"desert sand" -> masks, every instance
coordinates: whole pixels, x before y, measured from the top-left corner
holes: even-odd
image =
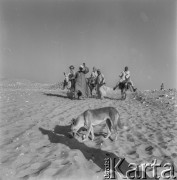
[[[104,179],[105,171],[104,158],[125,158],[124,166],[126,167],[128,163],[135,163],[139,165],[142,163],[151,162],[155,159],[163,165],[168,162],[174,165],[175,175],[177,172],[177,106],[176,97],[177,93],[175,89],[171,90],[159,91],[152,90],[146,91],[138,91],[128,95],[125,101],[120,100],[120,91],[110,92],[107,98],[103,100],[92,98],[84,100],[72,100],[66,97],[67,91],[59,89],[54,85],[36,83],[25,80],[16,80],[2,79],[0,86],[0,107],[1,111],[0,132],[0,179],[5,180],[28,179],[32,180],[37,179],[60,179],[64,180],[77,179]],[[109,106],[115,107],[119,111],[121,118],[121,122],[129,128],[125,130],[120,130],[117,142],[110,139],[104,140],[105,129],[99,126],[95,128],[95,133],[96,139],[92,142],[91,140],[83,142],[80,137],[73,138],[69,137],[71,119],[76,117],[87,109],[91,109]],[[149,169],[147,175],[152,178],[152,169]],[[121,172],[126,173],[123,165]],[[158,167],[158,174],[163,169]]]

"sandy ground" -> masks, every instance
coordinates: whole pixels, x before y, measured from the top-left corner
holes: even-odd
[[[177,172],[177,109],[176,96],[177,94],[175,90],[138,92],[133,94],[129,94],[125,101],[120,100],[120,92],[111,93],[109,97],[103,100],[92,98],[85,100],[71,100],[66,97],[66,92],[58,89],[53,90],[48,86],[27,81],[3,80],[0,86],[0,104],[1,108],[0,135],[0,180],[21,179],[104,179],[105,171],[104,159],[108,157],[125,158],[126,162],[139,164],[147,162],[152,162],[155,158],[160,164],[171,163],[174,165],[175,173]],[[120,130],[117,141],[105,140],[104,135],[105,129],[98,126],[95,129],[96,137],[94,141],[90,141],[82,142],[79,136],[77,139],[69,137],[71,119],[76,117],[89,108],[93,109],[107,106],[113,106],[118,110],[121,116],[121,122],[128,126],[128,130]],[[152,169],[149,169],[147,174],[152,177]],[[159,173],[163,168],[158,168]]]

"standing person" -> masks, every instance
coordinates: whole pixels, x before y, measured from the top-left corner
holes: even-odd
[[[82,66],[81,64],[79,67],[79,71],[76,73],[75,78],[75,98],[78,97],[78,99],[86,99],[84,98],[89,97],[89,90],[86,79],[85,74],[87,74],[89,71],[88,66],[87,68],[84,62]]]
[[[67,75],[64,71],[64,74],[65,78],[63,84],[63,89],[65,89],[66,85],[68,89],[72,89],[74,86],[74,78],[75,76],[74,67],[72,64],[69,68],[70,71]]]
[[[93,71],[91,73],[90,77],[88,78],[88,82],[90,89],[91,97],[92,95],[92,91],[95,89],[96,91],[95,87],[96,89],[96,81],[97,75],[98,77],[97,71],[95,67],[93,67]]]
[[[71,84],[71,89],[70,87],[71,91],[74,91],[75,83],[75,74],[76,74],[74,70],[74,66],[72,65],[69,67],[70,71],[68,75],[69,80]]]
[[[93,67],[93,71],[91,72],[91,76],[90,77],[94,79],[96,79],[98,75],[96,67]]]
[[[115,90],[119,85],[121,83],[125,83],[129,82],[130,83],[132,87],[134,92],[136,91],[136,87],[135,89],[132,81],[130,77],[130,70],[129,72],[127,65],[124,69],[124,71],[122,71],[120,75],[119,74],[120,79],[117,84],[113,89]]]
[[[105,84],[105,79],[103,74],[102,74],[100,69],[97,70],[98,75],[96,79],[97,91],[98,98],[103,99],[104,99],[103,95],[101,91],[101,87]]]
[[[162,90],[163,92],[164,88],[164,84],[162,82],[160,90]]]
[[[69,80],[69,79],[68,75],[64,72],[65,79],[64,80],[63,85],[63,89],[64,91],[65,87],[70,88],[71,84]]]

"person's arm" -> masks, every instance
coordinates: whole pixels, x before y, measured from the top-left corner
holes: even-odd
[[[127,79],[131,78],[130,77],[130,72],[127,72],[126,76],[124,77]]]
[[[105,80],[104,75],[101,75],[102,77],[100,84],[105,84]]]
[[[74,76],[74,78],[75,80],[78,76],[78,72],[76,72]]]
[[[123,72],[120,72],[122,73],[118,76],[121,78],[123,77]]]

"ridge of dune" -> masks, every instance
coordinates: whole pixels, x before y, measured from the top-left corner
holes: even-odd
[[[120,101],[120,91],[110,92],[109,96],[103,100],[91,98],[84,100],[71,100],[67,97],[66,92],[58,88],[59,84],[50,85],[17,80],[11,81],[7,80],[1,82],[0,97],[1,116],[0,127],[0,179],[5,180],[28,179],[32,180],[37,179],[60,179],[64,180],[77,179],[104,179],[104,158],[106,155],[110,156],[114,155],[125,158],[127,162],[139,164],[147,162],[152,162],[153,159],[157,159],[161,163],[170,162],[174,165],[175,173],[177,173],[177,98],[176,100],[177,92],[175,89],[162,91],[138,91],[135,93],[128,93],[126,101]],[[100,126],[95,127],[95,131],[96,137],[94,141],[81,142],[81,138],[70,138],[68,135],[71,119],[76,117],[87,109],[92,109],[106,106],[113,106],[119,111],[121,118],[121,122],[127,126],[128,130],[120,130],[117,141],[104,140],[105,128]],[[148,169],[148,175],[152,177],[152,170]],[[12,85],[19,87],[12,91]],[[161,169],[158,169],[159,174]]]
[[[63,82],[59,82],[54,84],[46,83],[41,83],[25,79],[15,79],[1,78],[0,81],[0,88],[6,89],[7,87],[10,91],[10,88],[15,90],[16,89],[28,89],[32,90],[34,89],[39,90],[44,89],[53,90],[62,89],[63,85]]]

